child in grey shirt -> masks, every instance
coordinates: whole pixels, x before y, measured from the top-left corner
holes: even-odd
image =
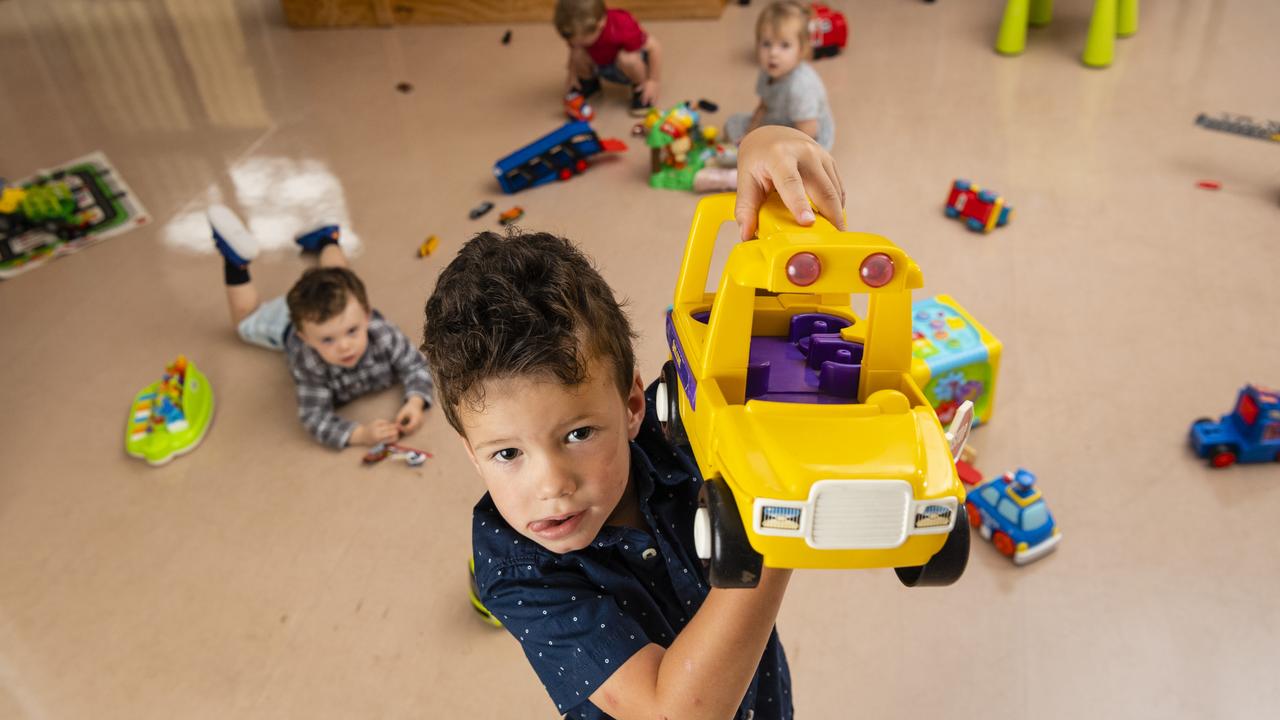
[[[725,132],[727,139],[736,143],[748,132],[762,125],[783,125],[796,128],[812,137],[825,149],[830,150],[834,142],[835,128],[822,79],[805,60],[810,54],[809,12],[806,6],[791,0],[770,3],[761,13],[756,26],[758,60],[761,70],[755,89],[761,101],[753,114],[735,114],[726,121]]]

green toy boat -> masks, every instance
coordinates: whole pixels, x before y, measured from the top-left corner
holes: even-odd
[[[184,356],[180,356],[167,367],[161,380],[145,387],[136,395],[131,407],[125,430],[125,449],[129,455],[145,460],[149,465],[158,466],[192,450],[202,441],[212,421],[214,409],[213,391],[206,376]]]

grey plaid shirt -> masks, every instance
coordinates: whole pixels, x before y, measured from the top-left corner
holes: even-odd
[[[433,384],[422,355],[399,329],[386,321],[378,311],[374,310],[368,328],[369,340],[367,350],[354,367],[346,368],[326,363],[316,351],[306,345],[291,328],[286,337],[285,348],[289,367],[296,385],[299,418],[308,431],[321,443],[339,449],[344,448],[358,423],[339,417],[334,411],[335,407],[363,395],[389,387],[397,380],[404,385],[405,400],[414,395],[422,397],[428,407],[432,404]]]

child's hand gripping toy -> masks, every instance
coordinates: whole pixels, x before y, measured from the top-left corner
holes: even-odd
[[[885,238],[866,233],[840,232],[820,216],[811,228],[798,225],[776,194],[761,209],[757,237],[732,248],[715,294],[704,292],[719,226],[733,218],[735,196],[719,195],[705,198],[697,208],[666,326],[670,357],[658,386],[657,409],[673,442],[690,446],[705,480],[703,503],[694,522],[698,555],[710,562],[710,581],[717,587],[750,587],[757,583],[762,564],[780,568],[895,568],[904,585],[948,585],[960,577],[967,563],[970,527],[964,506],[965,492],[954,465],[973,421],[972,403],[960,406],[948,433],[912,376],[912,290],[923,285],[922,271],[905,252]],[[869,296],[867,318],[860,318],[849,305],[851,292]]]
[[[433,457],[432,453],[393,443],[379,443],[371,448],[362,459],[362,464],[367,466],[376,464],[388,458],[403,459],[406,464],[411,467],[416,467],[424,464],[427,459]]]

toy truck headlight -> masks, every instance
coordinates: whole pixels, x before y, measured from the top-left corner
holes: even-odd
[[[874,288],[883,287],[891,281],[895,274],[895,268],[893,260],[890,256],[884,253],[873,253],[864,259],[860,267],[860,277],[865,284]]]
[[[792,531],[798,534],[802,527],[801,523],[803,508],[794,506],[762,505],[760,512],[759,524],[761,528],[782,531]]]
[[[920,501],[915,504],[912,523],[912,534],[929,534],[937,532],[947,532],[954,526],[957,503],[953,497],[939,500]]]
[[[821,274],[821,262],[815,254],[810,252],[798,252],[789,259],[786,266],[787,278],[794,284],[802,287],[806,287],[815,283]]]

